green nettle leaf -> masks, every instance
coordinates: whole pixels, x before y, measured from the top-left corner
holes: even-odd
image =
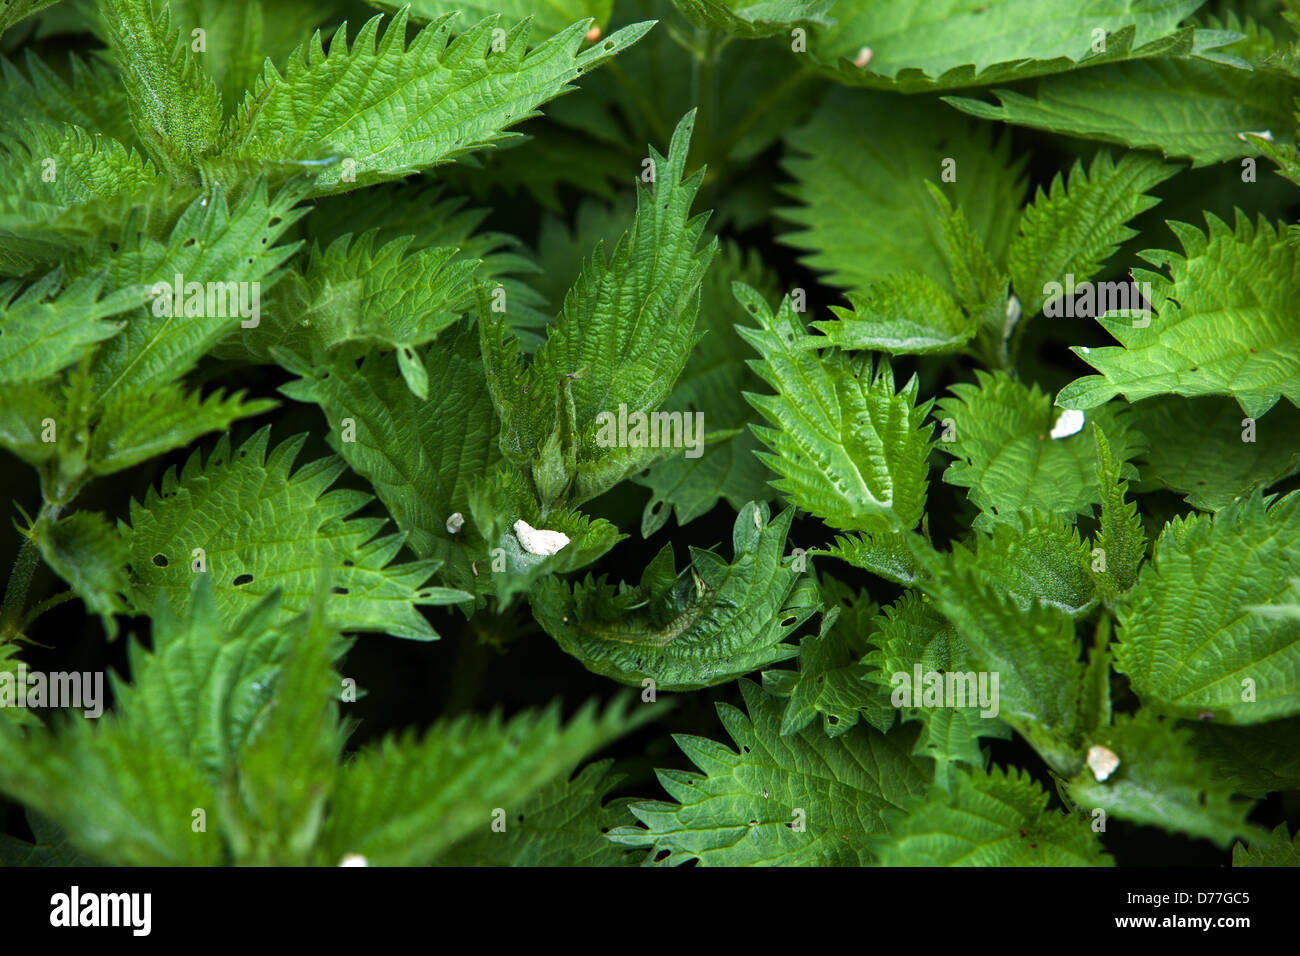
[[[219,388],[203,398],[198,391],[186,392],[182,386],[170,384],[152,390],[138,389],[114,391],[105,402],[102,413],[92,430],[87,463],[92,474],[105,475],[122,471],[176,448],[184,447],[209,432],[226,432],[234,421],[274,409],[278,403],[270,400],[246,400],[244,391],[227,396]]]
[[[651,497],[643,510],[641,528],[642,536],[647,538],[665,525],[671,512],[680,527],[713,510],[723,500],[733,511],[754,500],[775,500],[776,494],[769,484],[771,473],[761,460],[761,443],[748,429],[707,447],[702,458],[671,457],[652,466],[648,474],[633,476],[631,480],[650,489]]]
[[[198,187],[167,185],[153,164],[117,140],[66,124],[14,123],[0,128],[0,178],[7,186],[0,194],[0,272],[19,276],[61,259],[101,235],[116,235],[129,211],[140,206],[158,217],[174,208],[181,208],[198,194]]]
[[[244,334],[258,334],[262,288],[273,285],[299,243],[275,243],[307,210],[293,207],[303,194],[304,184],[295,182],[270,197],[264,184],[259,184],[232,207],[219,187],[191,204],[181,216],[164,244],[137,232],[117,250],[96,259],[106,267],[107,282],[112,288],[145,287],[152,301],[127,323],[125,330],[97,352],[92,368],[97,394],[101,401],[119,390],[145,393],[180,376],[229,332],[238,329]]]
[[[103,516],[96,513],[78,511],[56,520],[42,518],[33,529],[33,538],[46,562],[71,585],[74,592],[85,601],[87,609],[102,617],[110,638],[116,636],[117,628],[112,616],[117,613],[126,613],[128,609],[121,596],[129,592],[126,568],[129,559],[126,546],[118,532]]]
[[[327,606],[331,621],[344,630],[376,631],[418,640],[436,640],[437,634],[415,605],[454,603],[471,597],[463,591],[422,585],[438,567],[437,560],[390,564],[404,543],[403,533],[377,537],[385,522],[382,518],[346,518],[369,502],[370,495],[343,489],[325,491],[347,467],[339,458],[321,458],[289,474],[307,436],[299,436],[279,445],[268,456],[269,428],[264,428],[233,452],[228,437],[223,437],[205,461],[196,451],[179,475],[171,468],[163,478],[160,493],[149,488],[143,503],[131,501],[130,522],[121,526],[129,547],[132,582],[137,611],[153,614],[164,600],[186,601],[195,574],[211,574],[216,603],[224,621],[232,621],[275,589],[281,590],[285,615],[306,608],[320,574],[329,574],[333,590]]]
[[[135,139],[134,129],[130,124],[126,95],[112,65],[104,60],[87,60],[73,52],[68,55],[66,77],[53,69],[32,50],[27,48],[22,59],[26,74],[8,59],[0,56],[0,69],[5,81],[0,93],[0,114],[24,118],[27,122],[47,124],[56,128],[75,127],[102,134],[120,143]]]
[[[864,595],[858,595],[845,585],[828,577],[821,577],[822,600],[831,605],[824,613],[819,635],[806,635],[800,642],[798,671],[763,671],[763,687],[768,693],[789,699],[782,722],[782,735],[788,736],[805,728],[818,714],[822,715],[824,732],[832,738],[850,731],[861,717],[881,732],[887,732],[894,723],[895,712],[884,690],[866,682],[867,668],[863,660],[877,606]]]
[[[99,865],[94,859],[81,852],[69,843],[67,835],[61,828],[36,812],[28,809],[26,819],[35,839],[32,844],[0,833],[0,866],[13,867],[82,867]]]
[[[77,361],[89,346],[118,334],[124,324],[102,321],[141,306],[147,295],[140,289],[124,289],[102,296],[102,276],[81,278],[67,285],[59,272],[55,270],[22,291],[18,282],[0,282],[0,385],[31,383],[47,378]]]
[[[995,126],[955,123],[937,103],[890,95],[836,90],[824,102],[808,124],[788,134],[787,142],[793,153],[783,164],[795,181],[786,191],[802,205],[779,211],[800,229],[781,236],[781,241],[806,253],[802,261],[835,286],[865,293],[870,285],[902,271],[927,276],[955,295],[958,291],[950,272],[944,227],[929,186],[940,183],[943,194],[958,208],[994,263],[1003,262],[1014,233],[1016,218],[1025,193],[1024,158],[1013,160],[1008,136],[994,143]]]
[[[853,309],[831,306],[839,320],[811,323],[827,337],[824,344],[814,338],[810,344],[834,345],[842,348],[884,351],[896,354],[943,354],[960,350],[977,332],[976,321],[962,310],[940,282],[924,274],[907,272],[894,275],[871,285],[867,294],[848,292],[847,297]]]
[[[689,214],[705,171],[684,175],[694,121],[694,110],[678,123],[666,158],[651,148],[655,184],[639,192],[633,229],[619,240],[608,262],[601,243],[565,299],[563,311],[529,364],[523,364],[516,339],[506,336],[505,323],[480,303],[479,323],[489,386],[502,421],[502,454],[515,466],[529,469],[544,512],[558,503],[581,504],[683,445],[691,452],[690,435],[700,438],[697,415],[656,411],[669,395],[700,335],[695,330],[702,280],[718,248],[716,238],[699,247],[708,214]]]
[[[260,75],[267,59],[282,65],[303,38],[335,16],[337,5],[309,0],[277,0],[273,7],[266,7],[258,0],[167,0],[174,26],[193,44],[195,28],[203,30],[201,62],[221,90],[221,100],[228,113],[235,108]]]
[[[944,97],[946,102],[975,117],[1140,149],[1156,150],[1168,159],[1189,159],[1197,167],[1262,153],[1261,145],[1245,133],[1267,131],[1279,140],[1292,135],[1298,127],[1289,105],[1297,90],[1294,80],[1184,56],[1173,56],[1118,63],[1077,73],[1043,78],[1033,96],[1011,90],[994,90],[998,104],[962,97]]]
[[[554,192],[557,180],[609,200],[626,180],[627,169],[638,169],[644,156],[642,143],[666,141],[677,117],[698,106],[703,136],[696,142],[694,159],[710,168],[709,178],[729,185],[717,191],[716,228],[728,223],[742,230],[769,220],[773,201],[771,176],[754,162],[810,113],[826,89],[818,77],[789,56],[807,30],[801,26],[785,25],[770,42],[732,42],[737,34],[696,28],[682,20],[683,7],[672,0],[618,0],[617,21],[660,20],[660,25],[618,59],[615,67],[584,86],[581,94],[556,101],[547,114],[561,126],[537,131],[537,140],[526,148],[499,156],[502,163],[488,164],[482,188],[494,187],[501,176],[508,187],[527,189],[543,205],[558,212],[562,207]],[[764,19],[768,12],[810,8],[805,1],[708,0],[715,13],[724,3],[734,14]],[[700,70],[690,66],[683,54],[698,61]],[[746,30],[738,20],[730,26]]]
[[[915,376],[896,393],[892,370],[886,361],[849,360],[840,355],[825,359],[806,347],[807,336],[790,297],[783,300],[776,315],[753,289],[737,283],[734,294],[760,328],[739,327],[740,334],[763,358],[751,362],[752,369],[777,391],[776,395],[745,394],[750,403],[775,427],[751,426],[770,451],[759,456],[780,478],[771,484],[796,505],[838,529],[870,531],[909,531],[921,521],[928,484],[928,456],[932,445],[924,421],[932,403],[917,404],[918,380]]]
[[[429,383],[429,398],[419,399],[395,373],[392,358],[370,355],[359,366],[345,359],[320,366],[294,366],[304,377],[280,388],[290,398],[318,403],[329,424],[329,442],[351,467],[369,482],[418,557],[443,561],[440,573],[451,585],[469,591],[479,590],[473,560],[484,559],[484,574],[492,574],[487,543],[470,510],[470,489],[500,461],[497,424],[479,353],[477,332],[463,327],[449,335],[444,345],[416,353]]]
[[[552,577],[539,583],[530,596],[533,613],[544,630],[591,671],[637,687],[649,678],[659,690],[684,691],[719,684],[798,654],[798,648],[782,642],[817,610],[816,594],[798,586],[801,574],[783,560],[786,539],[794,513],[788,510],[772,520],[766,504],[750,503],[739,512],[733,530],[734,557],[730,563],[714,552],[691,548],[691,565],[677,574],[669,545],[648,565],[638,586],[614,586],[591,576],[572,587]]]
[[[1064,72],[1095,64],[1167,54],[1185,55],[1193,51],[1193,29],[1178,29],[1178,24],[1203,4],[1201,0],[995,0],[838,0],[834,8],[836,26],[816,31],[809,49],[824,70],[841,83],[909,91],[963,87]]]
[[[942,477],[948,484],[969,489],[968,496],[982,511],[975,526],[987,528],[1000,517],[1017,511],[1041,510],[1068,519],[1090,511],[1104,499],[1096,468],[1096,444],[1089,434],[1089,424],[1101,427],[1111,439],[1115,461],[1123,462],[1120,473],[1126,479],[1136,478],[1137,471],[1129,462],[1143,447],[1141,435],[1129,428],[1124,407],[1103,407],[1087,413],[1082,421],[1053,409],[1050,398],[1033,385],[1029,386],[1001,371],[990,373],[976,369],[976,384],[960,383],[950,386],[951,396],[938,399],[935,415],[943,428],[937,447],[955,458]]]
[[[689,20],[698,27],[750,39],[788,33],[796,24],[834,26],[835,20],[827,15],[837,0],[761,0],[752,3],[747,0],[674,0],[675,6]]]
[[[1079,284],[1093,277],[1121,244],[1138,233],[1125,224],[1160,202],[1146,192],[1174,175],[1179,169],[1138,154],[1126,154],[1116,164],[1105,151],[1097,153],[1088,170],[1077,160],[1066,183],[1058,173],[1045,193],[1041,186],[1021,217],[1019,233],[1008,250],[1010,274],[1023,308],[1030,316],[1040,311],[1050,299],[1048,284],[1064,285],[1069,275]]]
[[[1244,421],[1240,407],[1231,398],[1215,397],[1191,399],[1170,395],[1139,402],[1131,408],[1130,421],[1148,440],[1147,450],[1138,457],[1142,480],[1139,490],[1166,488],[1185,496],[1187,503],[1200,510],[1217,511],[1300,471],[1300,409],[1289,403],[1279,403],[1258,421]],[[1197,454],[1187,455],[1188,435],[1196,435]]]
[[[607,760],[587,765],[571,780],[559,779],[543,787],[518,808],[519,812],[503,834],[480,828],[480,832],[459,841],[435,860],[437,866],[615,866],[636,864],[638,854],[613,844],[605,835],[610,829],[635,822],[628,809],[630,799],[622,798],[603,805],[602,800],[623,780],[623,775],[609,772],[613,761]]]
[[[626,699],[619,699],[601,711],[590,701],[562,726],[559,706],[521,713],[507,721],[498,712],[487,718],[465,715],[441,719],[419,739],[412,730],[366,748],[342,768],[330,799],[330,814],[320,841],[321,862],[336,863],[348,854],[358,854],[374,865],[428,865],[459,841],[489,827],[499,807],[509,816],[508,828],[526,822],[532,796],[554,780],[567,778],[580,759],[648,720],[644,708],[629,715]]]
[[[823,548],[809,550],[809,554],[825,554],[836,558],[897,584],[908,586],[914,585],[920,572],[906,539],[908,533],[864,532],[865,533],[835,536],[834,542]],[[922,527],[928,536],[924,519]]]
[[[316,161],[323,149],[342,160],[317,174],[315,193],[342,192],[405,176],[513,138],[505,129],[537,115],[539,105],[571,89],[571,83],[635,42],[652,26],[649,22],[629,26],[578,52],[590,21],[574,23],[529,51],[529,22],[511,27],[502,49],[492,49],[496,17],[485,18],[452,40],[453,13],[438,17],[406,44],[407,10],[397,12],[380,38],[380,15],[367,21],[349,48],[344,26],[331,37],[328,56],[318,33],[293,52],[283,75],[270,63],[241,105],[222,145],[226,157],[244,163],[303,167]]]
[[[223,833],[240,865],[272,865],[309,860],[321,838],[325,816],[350,724],[340,719],[338,688],[342,682],[332,665],[338,638],[323,621],[324,587],[318,586],[305,632],[285,650],[273,699],[258,718],[237,756],[237,772],[233,780],[228,775],[219,793],[219,809]]]
[[[982,568],[975,557],[957,545],[951,555],[940,555],[925,547],[916,547],[918,560],[926,567],[927,575],[918,585],[966,643],[966,672],[986,679],[992,698],[992,681],[997,678],[997,715],[1023,736],[1057,772],[1070,773],[1082,763],[1083,753],[1079,749],[1081,698],[1084,671],[1071,618],[1064,609],[1035,595],[1005,590],[1001,582]]]
[[[1141,253],[1146,261],[1170,273],[1133,270],[1134,279],[1151,287],[1145,296],[1157,314],[1138,317],[1107,315],[1098,320],[1122,345],[1100,348],[1075,347],[1074,351],[1101,374],[1079,378],[1058,394],[1057,405],[1088,410],[1119,394],[1132,402],[1167,393],[1184,396],[1231,395],[1249,418],[1260,418],[1282,397],[1300,406],[1300,331],[1287,317],[1300,289],[1300,250],[1285,243],[1277,228],[1261,217],[1256,226],[1238,209],[1234,228],[1207,212],[1207,233],[1182,223],[1170,223],[1186,254],[1157,250]]]
[[[37,727],[42,723],[30,708],[11,706],[14,700],[17,685],[24,676],[25,663],[17,656],[20,649],[19,642],[7,640],[0,645],[0,699],[4,700],[5,706],[0,708],[0,720],[16,726]]]
[[[664,407],[686,413],[703,412],[710,432],[737,429],[736,435],[707,445],[701,458],[672,457],[653,466],[648,475],[631,478],[653,492],[642,514],[642,535],[647,537],[667,523],[671,509],[680,527],[711,510],[723,498],[736,511],[750,501],[775,498],[775,494],[768,484],[771,474],[755,453],[761,450],[756,436],[744,426],[756,421],[756,414],[742,394],[762,384],[747,363],[736,323],[745,314],[732,292],[732,282],[741,281],[758,288],[766,299],[776,297],[774,278],[754,252],[746,259],[737,243],[725,242],[703,281],[699,319],[705,336],[695,346]]]
[[[748,716],[727,703],[717,703],[718,715],[738,749],[734,751],[707,738],[682,734],[673,735],[679,747],[704,773],[657,770],[660,783],[676,802],[650,801],[631,804],[631,811],[644,826],[615,828],[609,837],[620,844],[651,847],[655,854],[667,854],[664,864],[674,865],[696,860],[704,866],[771,865],[865,865],[874,861],[869,838],[886,830],[886,812],[923,793],[930,778],[930,762],[911,756],[914,733],[903,727],[885,735],[863,724],[838,737],[828,738],[820,727],[810,725],[792,736],[781,736],[782,703],[744,679],[740,686]]]
[[[1100,526],[1091,555],[1090,569],[1101,593],[1108,601],[1128,591],[1137,580],[1138,569],[1146,553],[1147,539],[1136,504],[1125,500],[1129,485],[1121,479],[1122,463],[1112,459],[1108,443],[1100,427],[1093,428],[1098,450],[1098,477],[1102,493]]]
[[[1213,515],[1192,515],[1170,521],[1155,543],[1152,560],[1145,566],[1119,617],[1116,669],[1125,674],[1144,705],[1165,713],[1186,717],[1210,716],[1225,723],[1255,724],[1300,713],[1300,618],[1267,613],[1268,607],[1291,593],[1291,579],[1300,577],[1300,492],[1275,500],[1257,492]]]
[[[342,649],[316,613],[287,618],[271,596],[227,629],[219,623],[209,580],[199,579],[180,619],[163,607],[155,617],[151,652],[135,641],[130,645],[131,684],[113,680],[114,712],[93,720],[77,715],[53,734],[40,728],[22,739],[0,721],[0,790],[42,808],[44,814],[66,831],[72,845],[109,865],[212,865],[232,861],[218,834],[192,827],[195,808],[208,810],[207,825],[228,838],[225,815],[216,813],[220,791],[239,777],[250,744],[256,745],[258,734],[275,733],[277,705],[290,709],[308,702],[288,700],[280,683],[286,654],[296,646],[336,656]],[[315,731],[332,736],[336,754],[343,742],[335,724],[319,725]],[[297,781],[296,767],[286,767],[281,778],[289,785]],[[302,857],[263,862],[303,863]]]
[[[11,0],[0,8],[0,36],[11,26],[38,11],[59,2],[59,0]]]
[[[1085,741],[1090,751],[1103,759],[1093,761],[1099,769],[1084,765],[1066,784],[1070,797],[1079,806],[1123,819],[1213,841],[1224,850],[1237,837],[1257,832],[1245,819],[1250,803],[1232,800],[1232,789],[1197,759],[1188,733],[1171,722],[1141,711],[1136,715],[1118,715],[1114,725],[1091,733]]]
[[[1252,837],[1245,846],[1239,842],[1233,846],[1232,866],[1245,866],[1294,867],[1300,866],[1300,831],[1294,836],[1288,836],[1288,826],[1284,823],[1279,825],[1265,837]]]
[[[224,115],[220,90],[200,62],[187,37],[178,32],[166,4],[155,14],[153,0],[96,0],[125,87],[132,126],[156,163],[174,174],[193,169],[201,159],[216,150]]]
[[[484,17],[500,14],[503,20],[503,26],[511,26],[530,17],[539,30],[549,34],[558,33],[575,22],[589,18],[594,19],[598,37],[600,28],[608,24],[613,4],[611,0],[512,0],[411,0],[408,13],[413,20],[432,21],[452,11],[460,11],[465,18],[462,24],[467,26]],[[372,6],[395,13],[405,5],[385,0],[367,0]]]
[[[876,838],[873,843],[882,866],[1105,866],[1114,864],[1082,815],[1067,815],[1048,808],[1050,797],[1028,773],[1011,768],[1007,772],[995,767],[988,773],[978,770],[957,775],[952,790],[932,789],[927,798],[912,803],[892,821],[887,835]]]
[[[27,866],[1111,866],[1216,852],[1218,866],[1300,864],[1300,380],[1300,0],[617,0],[277,0],[0,0],[0,492],[13,501],[0,606],[0,864]],[[370,634],[432,642],[384,668]]]
[[[374,187],[366,192],[368,202],[360,208],[349,194],[327,197],[316,203],[305,223],[307,234],[319,245],[327,248],[345,236],[373,236],[373,242],[385,251],[390,248],[404,252],[403,263],[438,263],[440,258],[425,259],[414,256],[430,248],[457,249],[460,254],[443,268],[431,288],[447,287],[459,271],[459,263],[478,260],[472,275],[490,285],[494,308],[503,308],[506,322],[530,348],[542,341],[539,333],[552,319],[542,311],[547,298],[539,292],[538,275],[547,264],[539,255],[537,262],[519,239],[504,233],[480,229],[490,210],[467,207],[468,197],[447,195],[444,185],[419,180]],[[240,336],[229,336],[216,350],[220,357],[269,361],[269,352],[258,352],[259,341],[238,341]],[[429,284],[419,275],[408,275],[406,264],[390,271],[391,287],[398,290],[408,286],[418,290]],[[457,283],[455,290],[464,292],[464,298],[450,306],[458,315],[475,309],[477,288],[462,289]],[[404,316],[390,314],[370,318],[404,322]],[[277,318],[299,323],[301,318],[290,313]],[[356,245],[348,247],[352,255],[357,255]],[[348,287],[349,297],[356,286]]]
[[[460,319],[461,307],[472,295],[472,277],[482,262],[461,256],[455,247],[433,246],[406,253],[413,237],[406,236],[375,249],[373,231],[353,240],[349,234],[339,237],[324,250],[314,246],[303,273],[291,272],[278,282],[266,310],[270,313],[267,330],[242,344],[257,357],[268,356],[278,347],[310,358],[314,347],[345,354],[372,346],[396,351],[399,368],[413,394],[427,399],[429,383],[424,364],[415,354],[415,348],[434,340],[440,332]]]
[[[1300,730],[1300,716],[1248,726],[1219,725],[1212,721],[1199,721],[1189,725],[1197,753],[1201,759],[1212,767],[1214,779],[1226,781],[1236,793],[1253,798],[1261,798],[1272,792],[1300,789],[1300,753],[1294,745]]]
[[[473,485],[469,490],[470,511],[466,516],[478,529],[488,548],[471,566],[476,593],[494,595],[502,609],[547,575],[568,573],[586,567],[627,537],[606,519],[588,517],[575,510],[541,512],[527,478],[520,471],[502,465],[487,480]],[[536,538],[537,532],[543,532],[540,544]]]
[[[953,564],[1014,599],[1025,609],[1037,602],[1049,605],[1076,620],[1085,616],[1095,607],[1098,595],[1089,571],[1090,549],[1081,539],[1076,528],[1058,516],[1027,511],[1010,514],[1006,520],[990,524],[986,530],[976,530],[966,544],[954,541],[950,558]]]

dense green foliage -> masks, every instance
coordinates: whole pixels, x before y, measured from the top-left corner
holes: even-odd
[[[0,7],[0,484],[13,509],[0,629],[0,865],[599,865],[1072,866],[1300,864],[1300,1],[1287,0],[604,0],[15,0]]]

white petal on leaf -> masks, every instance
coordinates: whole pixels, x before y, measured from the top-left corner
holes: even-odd
[[[543,529],[535,529],[521,519],[515,522],[514,529],[522,547],[531,554],[547,556],[555,554],[570,543],[570,538],[562,532]]]
[[[1081,431],[1084,425],[1085,417],[1083,411],[1068,409],[1062,411],[1050,433],[1052,440],[1071,436]]]
[[[1088,749],[1086,761],[1094,776],[1099,782],[1107,779],[1120,764],[1120,759],[1114,752],[1104,746],[1094,745]]]

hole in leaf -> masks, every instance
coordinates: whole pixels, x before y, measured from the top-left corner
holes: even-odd
[[[152,563],[157,567],[163,568],[167,567],[169,563],[167,558],[162,554],[160,553],[153,556]]]
[[[333,587],[331,593],[339,595],[345,595],[349,594],[349,590],[343,587],[339,587],[335,586],[337,587]]]
[[[232,580],[232,585],[236,587],[240,587],[253,581],[253,575],[245,573],[237,576]]]

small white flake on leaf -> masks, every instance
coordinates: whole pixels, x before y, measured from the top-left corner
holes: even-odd
[[[446,527],[449,533],[455,534],[464,526],[464,516],[459,512],[454,512],[448,518],[446,522]]]
[[[1239,139],[1246,142],[1246,136],[1251,135],[1261,138],[1270,143],[1274,142],[1274,137],[1270,130],[1262,130],[1258,131],[1245,131],[1237,134]]]
[[[864,46],[859,51],[854,61],[854,65],[859,68],[865,68],[869,63],[872,58],[874,52],[871,47]]]
[[[349,853],[344,856],[337,866],[344,867],[368,867],[368,861],[364,856],[354,853]]]
[[[1114,752],[1104,746],[1094,745],[1088,749],[1086,761],[1097,781],[1105,781],[1120,764],[1120,759]]]
[[[1072,409],[1067,409],[1062,411],[1056,423],[1050,432],[1050,438],[1055,439],[1072,436],[1082,430],[1085,422],[1085,417],[1083,411]]]
[[[570,538],[562,532],[544,529],[534,529],[521,518],[514,523],[514,530],[524,550],[532,554],[546,556],[553,555],[570,543]]]

